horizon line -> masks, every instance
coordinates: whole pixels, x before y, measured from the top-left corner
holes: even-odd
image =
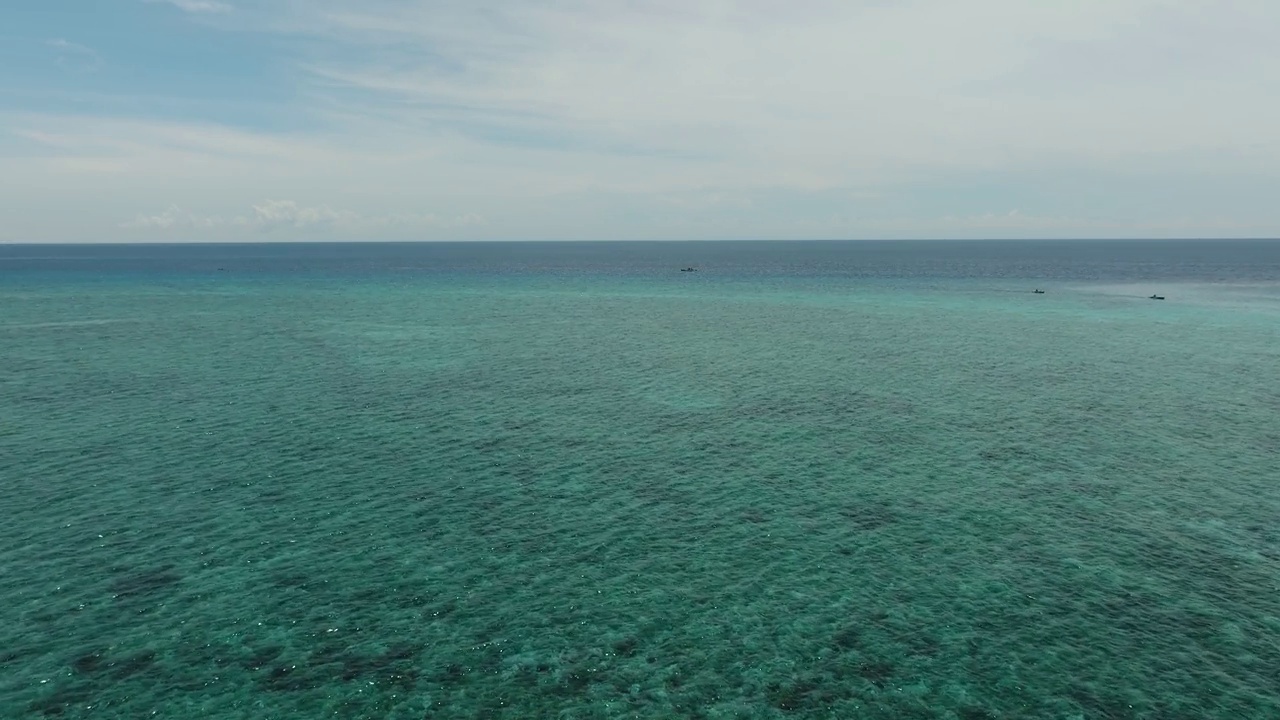
[[[973,242],[1237,242],[1280,242],[1280,236],[1219,236],[1215,237],[1087,237],[957,238],[935,237],[885,238],[751,238],[681,239],[510,239],[432,240],[329,240],[323,239],[283,240],[115,241],[50,241],[0,240],[0,246],[40,246],[47,247],[70,246],[235,246],[258,245],[330,245],[493,244],[524,244],[687,243],[816,243]]]

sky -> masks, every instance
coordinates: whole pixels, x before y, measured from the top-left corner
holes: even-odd
[[[0,4],[0,242],[111,242],[373,240],[1280,237],[1280,3],[1275,0],[317,0],[3,0]]]

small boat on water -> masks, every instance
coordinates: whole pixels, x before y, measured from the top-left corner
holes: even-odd
[[[680,272],[697,272],[697,269],[693,267],[688,267],[684,268],[681,268]]]
[[[1032,292],[1035,294],[1045,294],[1045,291],[1038,289],[1036,289]]]
[[[1165,298],[1166,297],[1154,294],[1153,295],[1149,297],[1149,299],[1158,300],[1165,300]]]

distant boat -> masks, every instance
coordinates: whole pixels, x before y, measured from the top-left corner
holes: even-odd
[[[1154,294],[1149,297],[1149,299],[1158,300],[1165,300],[1165,298],[1166,297]]]
[[[691,267],[681,268],[680,272],[695,272],[698,270],[695,268]]]
[[[1035,294],[1045,294],[1045,291],[1038,289],[1036,289],[1032,292]]]

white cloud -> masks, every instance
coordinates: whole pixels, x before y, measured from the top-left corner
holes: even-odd
[[[1033,231],[1056,230],[1081,224],[1081,219],[1074,218],[1042,216],[1025,214],[1016,209],[1005,212],[997,213],[990,212],[965,216],[948,215],[941,220],[949,226],[958,229],[995,230],[1012,230],[1024,232]]]
[[[407,213],[365,216],[350,210],[336,210],[326,205],[306,206],[295,201],[269,199],[252,205],[250,214],[226,215],[199,215],[188,212],[174,204],[163,212],[152,214],[140,213],[132,219],[118,224],[120,228],[135,230],[226,230],[249,229],[265,232],[297,230],[318,231],[361,231],[399,227],[411,230],[417,228],[462,228],[486,224],[486,220],[479,215],[467,214],[446,218],[433,214]]]
[[[185,216],[180,208],[176,206],[170,206],[166,211],[153,215],[138,214],[134,219],[120,224],[124,228],[148,228],[169,229],[179,225],[191,222],[190,216]]]
[[[200,31],[243,33],[237,40],[275,59],[270,78],[294,83],[247,88],[243,116],[221,105],[217,115],[242,124],[91,113],[80,116],[0,113],[0,159],[10,171],[0,175],[0,227],[20,227],[33,238],[93,237],[105,225],[118,241],[152,228],[199,236],[193,219],[120,227],[119,218],[160,199],[204,212],[218,231],[326,232],[376,238],[580,238],[980,236],[985,233],[1194,233],[1197,221],[1211,234],[1229,217],[1249,234],[1279,232],[1280,102],[1272,87],[1280,72],[1280,5],[1269,0],[1084,0],[1078,2],[819,0],[789,4],[750,0],[590,0],[455,2],[451,0],[236,0],[235,7],[212,0],[150,0],[213,16]],[[26,209],[56,205],[68,197],[83,209],[72,217]],[[249,118],[272,117],[272,130],[252,129]],[[308,198],[307,203],[263,203],[263,197]]]
[[[120,227],[130,229],[148,229],[165,230],[197,228],[208,229],[220,227],[228,224],[226,220],[216,217],[202,217],[193,215],[184,211],[176,205],[172,205],[163,212],[151,215],[139,214],[132,220],[120,223]]]
[[[335,211],[327,206],[311,207],[303,207],[293,201],[267,200],[261,204],[253,206],[253,215],[247,223],[266,229],[272,229],[280,227],[292,227],[301,228],[316,225],[325,225],[340,222],[349,222],[360,218],[356,213],[349,211]]]
[[[102,60],[98,52],[87,46],[69,41],[62,38],[46,41],[46,45],[58,51],[58,63],[64,65],[75,66],[85,70],[94,70],[101,66]]]
[[[1239,48],[1226,37],[1195,52],[1200,63],[1219,67],[1188,88],[1184,66],[1162,63],[1167,48],[1195,47],[1199,30],[1182,20],[1191,6],[1212,14],[1218,27],[1280,22],[1280,12],[1256,2],[1213,3],[1136,0],[1058,4],[997,0],[968,3],[808,3],[803,9],[759,3],[693,2],[677,6],[666,3],[489,3],[484,8],[431,2],[374,2],[319,4],[308,27],[346,48],[308,66],[318,80],[337,90],[360,91],[361,113],[459,128],[461,132],[569,138],[580,146],[729,158],[741,167],[754,161],[771,168],[792,166],[790,176],[841,184],[854,175],[915,165],[974,167],[1049,159],[1113,161],[1147,152],[1179,152],[1233,141],[1226,129],[1269,138],[1268,123],[1280,119],[1276,104],[1260,92],[1260,62],[1280,71],[1275,50]],[[1205,91],[1230,98],[1234,107],[1256,113],[1249,119],[1202,105]],[[1141,71],[1114,79],[1088,58],[1106,56]]]
[[[233,10],[232,6],[226,3],[215,0],[143,0],[149,3],[163,3],[172,5],[186,12],[199,14],[220,13],[227,13]]]

